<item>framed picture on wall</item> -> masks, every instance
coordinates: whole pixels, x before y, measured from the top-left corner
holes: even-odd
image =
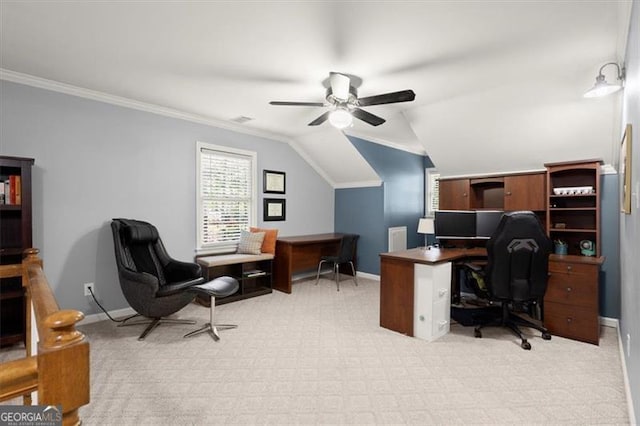
[[[263,170],[263,193],[285,194],[286,188],[286,181],[285,183],[286,176],[285,172],[276,171],[268,170]]]
[[[263,221],[284,221],[286,216],[286,199],[281,199],[265,198],[263,201]]]
[[[621,143],[620,152],[620,158],[619,167],[622,184],[621,205],[621,212],[627,214],[631,214],[631,167],[632,129],[631,124],[627,124]]]

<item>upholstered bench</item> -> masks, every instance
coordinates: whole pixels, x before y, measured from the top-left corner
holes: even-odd
[[[251,262],[257,262],[265,260],[272,260],[275,256],[272,254],[264,253],[257,255],[232,253],[234,254],[215,255],[211,256],[199,257],[195,260],[204,268],[208,268],[227,265],[248,263]]]
[[[216,299],[216,304],[222,304],[270,293],[272,292],[272,266],[274,255],[266,253],[256,255],[248,254],[240,254],[234,253],[219,255],[197,257],[196,262],[201,265],[205,278],[209,281],[222,276],[230,276],[238,280],[240,287],[236,293],[227,297]],[[210,304],[208,298],[198,296],[198,302],[206,306]]]

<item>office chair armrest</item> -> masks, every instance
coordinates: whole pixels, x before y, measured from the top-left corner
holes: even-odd
[[[202,276],[202,272],[200,264],[195,263],[178,261],[173,259],[165,266],[165,273],[167,280],[171,282],[184,281],[190,280],[198,278]]]
[[[205,282],[204,278],[200,277],[200,278],[193,279],[174,283],[168,284],[161,286],[157,292],[157,296],[162,297],[168,296],[185,291],[185,290],[192,286],[201,284]]]
[[[152,287],[155,287],[155,292],[159,286],[159,282],[157,278],[153,275],[145,272],[139,272],[128,269],[123,268],[119,272],[122,279],[133,282]]]

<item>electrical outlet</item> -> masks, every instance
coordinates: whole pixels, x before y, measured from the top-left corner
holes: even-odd
[[[631,355],[631,346],[630,348],[631,342],[631,337],[629,333],[627,333],[626,337],[627,357],[629,358]]]
[[[86,296],[90,296],[92,295],[91,292],[94,292],[95,295],[94,283],[85,283],[84,286],[84,295]]]

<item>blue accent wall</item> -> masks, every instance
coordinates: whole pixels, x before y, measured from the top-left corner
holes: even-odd
[[[348,136],[349,140],[376,172],[384,183],[379,188],[353,188],[336,190],[334,223],[336,232],[358,233],[361,237],[358,247],[358,270],[374,274],[380,274],[379,254],[388,251],[388,227],[407,226],[407,247],[411,248],[424,244],[423,236],[417,233],[418,219],[424,215],[424,189],[425,167],[433,165],[427,157],[410,153],[370,142],[359,138]]]
[[[359,234],[357,267],[358,271],[379,274],[379,253],[384,251],[387,233],[383,226],[384,220],[384,214],[382,206],[384,202],[383,187],[337,189],[335,193],[335,232],[341,232]]]
[[[620,318],[621,308],[620,268],[619,235],[620,204],[619,199],[619,174],[607,174],[602,176],[601,183],[601,255],[606,258],[601,268],[599,294],[600,292],[599,311],[601,316],[612,318]]]

